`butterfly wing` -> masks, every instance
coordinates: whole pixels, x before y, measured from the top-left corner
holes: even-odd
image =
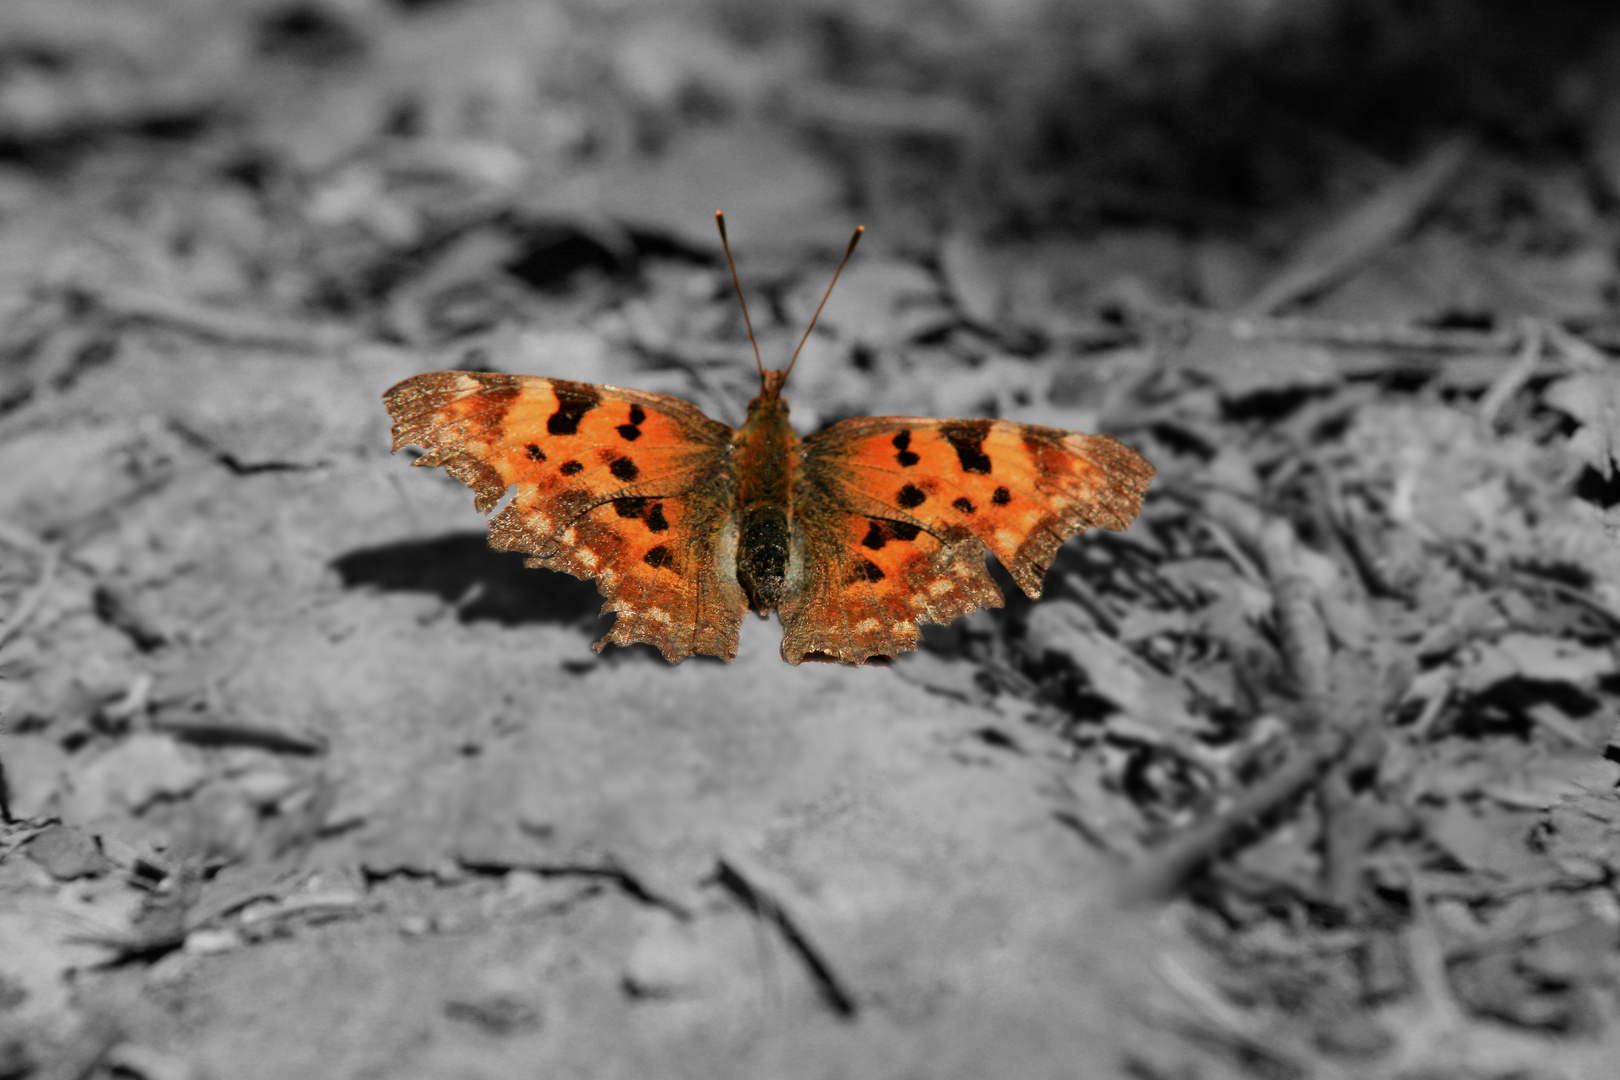
[[[854,663],[915,648],[919,622],[945,623],[981,607],[1000,606],[1003,597],[984,566],[983,554],[988,548],[1030,598],[1039,597],[1044,576],[1062,541],[1090,527],[1124,530],[1137,515],[1154,470],[1138,453],[1113,438],[1006,421],[866,417],[845,421],[804,440],[804,464],[795,494],[794,517],[803,539],[805,572],[781,609],[784,659],[796,664],[811,654]]]
[[[698,652],[732,659],[747,600],[735,578],[735,528],[730,525],[734,490],[726,455],[733,432],[683,400],[665,395],[534,376],[445,370],[416,376],[393,386],[383,397],[394,422],[393,449],[415,443],[427,451],[414,465],[439,466],[474,490],[476,509],[488,514],[511,487],[515,497],[490,523],[490,547],[530,553],[528,564],[594,580],[617,621],[597,646],[643,642],[657,646],[672,663]]]

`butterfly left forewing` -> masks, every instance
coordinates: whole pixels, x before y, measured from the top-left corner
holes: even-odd
[[[488,513],[510,488],[514,498],[490,524],[492,548],[530,553],[529,565],[559,570],[596,582],[617,620],[603,642],[654,644],[673,662],[697,652],[732,658],[746,600],[737,584],[728,543],[733,491],[726,460],[732,429],[707,418],[690,403],[666,395],[531,376],[445,370],[413,377],[388,390],[384,400],[394,419],[394,449],[411,443],[424,447],[418,466],[440,466],[473,489],[478,510]]]
[[[1136,516],[1154,470],[1138,453],[1110,437],[1005,421],[873,417],[848,420],[806,439],[801,484],[796,492],[795,515],[805,543],[805,562],[822,561],[834,570],[819,582],[807,574],[799,595],[783,605],[784,655],[791,662],[811,651],[855,663],[915,647],[917,621],[942,622],[1003,601],[982,562],[985,549],[992,551],[1027,595],[1039,597],[1045,573],[1062,541],[1092,526],[1123,530]],[[840,619],[840,605],[860,615]],[[834,632],[817,631],[831,620]]]

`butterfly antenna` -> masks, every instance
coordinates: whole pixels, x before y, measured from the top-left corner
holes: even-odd
[[[864,226],[857,226],[850,240],[846,252],[834,273],[833,277],[800,341],[793,354],[789,364],[782,377],[784,381],[796,362],[798,356],[815,325],[844,267],[848,262],[864,232]]]
[[[732,255],[730,251],[725,221],[722,211],[716,211],[715,216],[725,254],[744,318],[751,345],[756,357],[756,362],[763,384],[765,376],[765,372],[751,323],[745,299]]]

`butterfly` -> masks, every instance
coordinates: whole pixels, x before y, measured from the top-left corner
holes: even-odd
[[[490,548],[528,553],[526,564],[595,580],[616,622],[596,645],[653,644],[671,664],[698,653],[734,659],[743,614],[777,612],[783,627],[782,658],[795,665],[809,659],[857,665],[915,649],[923,622],[944,623],[1004,600],[985,563],[991,552],[1033,600],[1062,541],[1091,527],[1124,530],[1138,514],[1155,469],[1140,454],[1112,437],[993,419],[935,419],[887,416],[846,419],[801,440],[791,425],[783,387],[821,310],[819,306],[786,369],[766,370],[754,346],[762,386],[735,431],[675,396],[553,378],[482,371],[439,371],[408,378],[385,392],[395,450],[412,443],[425,449],[415,466],[440,467],[472,489],[476,510],[487,515],[512,488],[513,498],[490,523]],[[748,330],[753,335],[721,213],[716,219]],[[832,279],[835,283],[864,232],[858,227]]]

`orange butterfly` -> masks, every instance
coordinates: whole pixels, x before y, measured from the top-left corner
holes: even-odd
[[[780,393],[800,350],[784,371],[765,371],[755,346],[762,386],[739,431],[706,417],[694,405],[673,396],[534,376],[450,370],[419,375],[393,386],[383,398],[393,419],[393,450],[414,443],[426,449],[416,466],[440,466],[474,490],[476,509],[487,514],[512,486],[516,497],[491,523],[490,547],[530,553],[527,564],[595,580],[617,621],[596,649],[606,644],[652,643],[672,664],[698,652],[732,660],[745,611],[778,612],[784,629],[781,656],[792,665],[811,659],[858,664],[916,648],[920,622],[942,623],[1004,601],[984,562],[990,550],[1029,597],[1039,598],[1045,573],[1062,541],[1090,527],[1124,530],[1136,516],[1155,470],[1140,454],[1113,438],[995,419],[851,418],[800,441]],[[742,297],[721,214],[716,215],[735,286]],[[834,285],[863,232],[857,229],[833,278]]]

